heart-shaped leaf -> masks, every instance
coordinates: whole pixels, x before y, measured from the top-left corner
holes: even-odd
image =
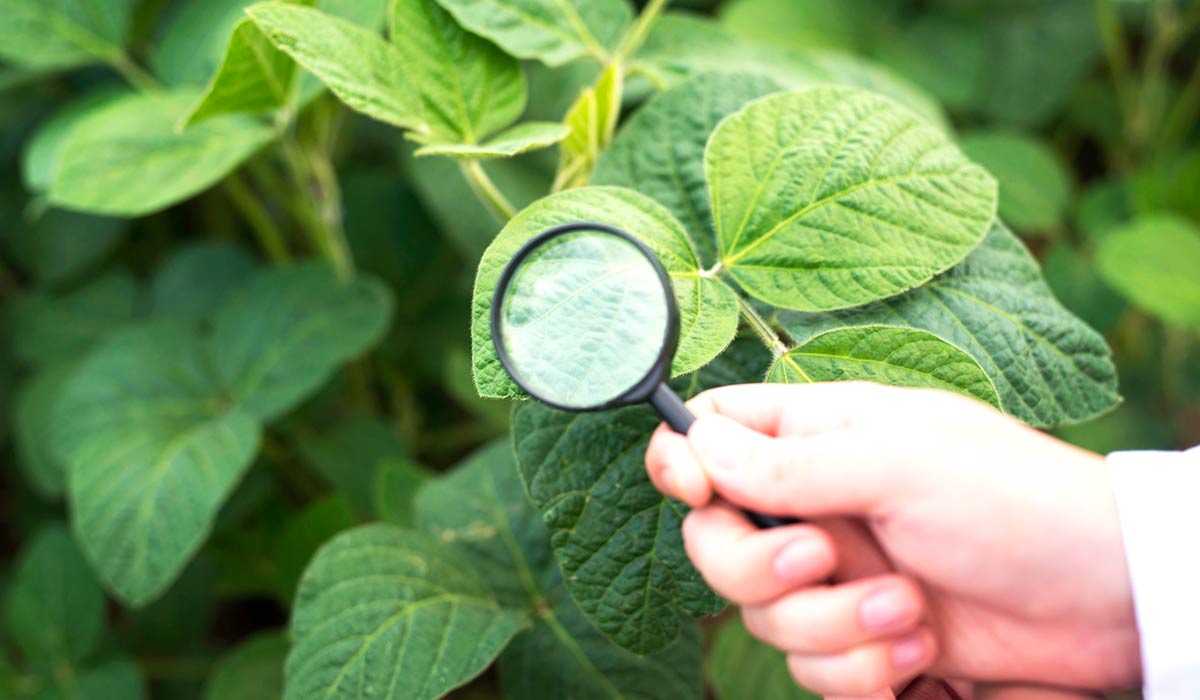
[[[737,299],[728,287],[718,280],[700,275],[698,261],[688,235],[674,218],[659,205],[631,190],[593,187],[566,191],[538,201],[513,218],[484,253],[477,274],[472,310],[472,348],[476,385],[481,395],[491,397],[514,397],[522,395],[497,360],[491,337],[490,312],[493,293],[502,270],[520,246],[542,230],[572,221],[591,221],[617,226],[635,235],[655,253],[670,275],[679,307],[681,327],[679,344],[673,367],[674,374],[690,372],[710,361],[732,340],[737,328]],[[561,332],[568,335],[576,330],[564,327]]]
[[[136,0],[0,0],[0,14],[5,20],[0,26],[0,58],[17,65],[45,68],[67,68],[95,62],[114,61],[123,56],[125,40],[129,30],[136,4]]]
[[[438,0],[439,4],[449,11],[463,27],[494,42],[511,55],[518,58],[539,60],[548,65],[557,66],[582,57],[591,57],[604,62],[608,56],[608,49],[614,44],[632,17],[632,12],[626,0]]]
[[[61,145],[60,161],[49,190],[50,202],[64,208],[117,216],[138,216],[157,211],[201,192],[223,178],[273,137],[272,129],[250,118],[237,116],[214,119],[181,133],[176,128],[197,97],[192,91],[140,93],[113,99],[76,121]]]
[[[366,526],[341,534],[322,547],[302,577],[292,617],[292,648],[287,660],[284,698],[292,700],[330,697],[433,700],[474,677],[488,666],[516,633],[529,624],[523,613],[502,608],[475,567],[453,550],[422,534],[380,524]]]
[[[998,407],[999,403],[995,388],[977,361],[964,351],[925,331],[889,326],[864,326],[828,331],[816,336],[776,359],[768,374],[768,381],[787,383],[804,383],[851,380],[861,380],[896,386],[941,389],[963,394]]]
[[[417,497],[420,527],[473,559],[504,605],[531,612],[533,627],[517,636],[499,658],[500,678],[507,697],[520,700],[554,697],[594,700],[632,695],[650,700],[700,697],[700,645],[695,622],[683,624],[680,639],[659,653],[642,657],[614,645],[598,632],[567,593],[550,547],[550,534],[536,509],[530,504],[518,474],[511,447],[504,441],[481,449],[448,474],[428,484]]]
[[[1116,373],[1109,350],[1102,337],[1061,306],[1043,280],[1034,259],[1014,236],[998,222],[980,247],[958,265],[927,284],[904,295],[864,307],[831,314],[781,313],[778,318],[795,341],[802,343],[813,336],[834,328],[875,324],[912,327],[932,333],[973,355],[995,385],[1003,410],[1038,427],[1081,422],[1107,412],[1119,403]]]
[[[779,307],[819,311],[848,307],[891,296],[921,284],[962,259],[987,232],[996,210],[996,183],[984,170],[969,162],[945,135],[889,100],[861,91],[831,87],[764,97],[722,122],[709,141],[704,159],[718,235],[721,264],[747,292]]]

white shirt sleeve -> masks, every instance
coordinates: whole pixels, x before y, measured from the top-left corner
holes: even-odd
[[[1200,447],[1182,453],[1162,452],[1119,452],[1108,455],[1107,461],[1121,523],[1140,639],[1143,674],[1143,690],[1146,700],[1194,700],[1200,697],[1200,558],[1196,542],[1200,531]]]

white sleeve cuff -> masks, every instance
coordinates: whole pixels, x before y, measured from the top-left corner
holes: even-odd
[[[1200,553],[1196,550],[1200,526],[1200,447],[1183,453],[1159,452],[1119,452],[1108,455],[1107,461],[1120,519],[1139,630],[1143,671],[1143,689],[1146,700],[1194,700],[1200,696],[1200,610]]]

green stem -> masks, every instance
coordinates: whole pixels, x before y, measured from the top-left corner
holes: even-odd
[[[1127,133],[1132,129],[1135,110],[1130,56],[1121,25],[1120,19],[1113,0],[1094,0],[1095,15],[1112,77],[1120,111]]]
[[[334,267],[340,278],[347,279],[353,276],[354,264],[347,245],[341,223],[341,197],[335,174],[325,154],[303,149],[296,141],[292,134],[288,131],[279,142],[280,153],[294,184],[294,191],[288,202],[288,209],[304,227],[314,248]]]
[[[156,78],[142,68],[125,53],[121,53],[109,58],[109,65],[128,83],[139,90],[145,92],[160,90],[163,86]]]
[[[1161,133],[1160,148],[1163,152],[1168,152],[1185,139],[1189,130],[1195,123],[1197,116],[1200,116],[1200,62],[1197,62],[1192,73],[1178,97],[1174,106],[1166,119]]]
[[[466,179],[479,199],[503,221],[508,221],[516,215],[516,209],[494,183],[484,170],[478,160],[470,160],[460,163],[460,167]]]
[[[632,57],[641,47],[654,24],[670,0],[650,0],[640,14],[623,39],[615,53],[615,57],[619,59]]]
[[[789,347],[765,319],[740,295],[735,294],[738,302],[739,310],[742,316],[776,358],[780,357],[787,353]]]
[[[275,223],[239,174],[235,173],[230,174],[224,181],[224,187],[231,200],[250,226],[263,250],[271,261],[277,263],[285,263],[291,259],[282,235]]]

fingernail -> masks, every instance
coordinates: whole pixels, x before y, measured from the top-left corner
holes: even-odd
[[[826,554],[825,549],[820,541],[812,538],[802,538],[793,541],[784,546],[776,555],[772,563],[773,572],[777,579],[787,583],[813,580],[825,563]]]
[[[887,587],[870,595],[860,605],[860,620],[865,629],[876,631],[892,629],[914,621],[919,613],[919,608],[911,593],[899,587]]]
[[[689,441],[697,457],[709,471],[736,472],[747,452],[748,439],[754,437],[754,433],[740,424],[728,418],[715,414],[701,417],[689,433]]]
[[[928,653],[928,642],[923,634],[918,632],[902,639],[893,645],[891,653],[893,662],[897,669],[902,670],[915,668],[923,664]]]

